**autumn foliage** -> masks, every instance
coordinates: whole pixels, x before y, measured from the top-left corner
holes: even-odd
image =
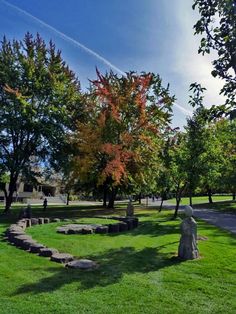
[[[157,153],[161,146],[161,135],[168,127],[170,121],[173,98],[169,96],[168,88],[166,89],[161,86],[161,79],[157,76],[151,73],[143,73],[139,75],[133,72],[127,73],[126,76],[119,77],[112,72],[103,76],[97,69],[97,79],[91,82],[91,91],[87,94],[86,101],[86,113],[87,117],[86,122],[77,124],[77,130],[73,136],[72,141],[78,148],[78,154],[74,159],[74,175],[84,182],[92,180],[95,181],[97,186],[105,186],[110,188],[117,187],[126,187],[132,185],[142,184],[149,181],[150,171],[156,171],[157,163]]]

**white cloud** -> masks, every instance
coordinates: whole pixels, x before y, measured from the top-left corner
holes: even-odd
[[[188,0],[179,0],[174,9],[176,18],[180,29],[180,33],[173,44],[173,48],[175,52],[175,56],[173,64],[174,70],[175,72],[180,74],[184,80],[190,84],[195,81],[201,84],[208,89],[205,93],[205,105],[208,106],[220,104],[226,100],[219,93],[223,85],[223,81],[217,78],[212,77],[211,72],[214,69],[211,63],[214,56],[214,54],[202,56],[197,53],[200,40],[200,38],[194,35],[193,25],[197,20],[197,14],[191,10],[191,2]]]

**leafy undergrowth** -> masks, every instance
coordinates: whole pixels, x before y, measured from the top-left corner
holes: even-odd
[[[51,262],[47,259],[26,252],[8,244],[3,239],[0,243],[0,313],[77,313],[181,313],[185,312],[198,313],[236,313],[236,264],[235,253],[236,237],[202,222],[198,222],[198,233],[209,240],[199,242],[201,258],[193,261],[181,261],[176,258],[179,239],[179,220],[174,221],[170,220],[172,213],[166,211],[160,214],[152,211],[135,211],[141,222],[137,229],[117,234],[68,235],[56,234],[56,224],[51,224],[33,227],[29,231],[35,239],[42,243],[79,257],[91,258],[99,264],[98,268],[92,271],[83,271],[68,269],[59,264]],[[7,218],[0,224],[1,232],[5,230],[9,222]],[[91,217],[91,212],[96,211],[87,209],[87,215]],[[65,211],[71,219],[70,208]]]

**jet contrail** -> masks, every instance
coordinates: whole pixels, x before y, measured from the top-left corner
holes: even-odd
[[[77,41],[71,37],[58,30],[57,29],[38,18],[34,16],[26,11],[4,0],[0,0],[2,3],[18,12],[19,13],[24,15],[28,17],[40,25],[50,30],[66,41],[71,43],[75,46],[83,50],[96,58],[103,63],[122,75],[126,75],[126,73],[114,65],[109,61],[94,51]],[[175,103],[174,102],[174,106],[186,115],[192,114],[192,112],[179,105]]]
[[[42,26],[47,28],[48,29],[49,29],[63,39],[82,49],[91,55],[95,57],[103,63],[113,69],[117,72],[123,75],[127,75],[123,71],[114,65],[106,59],[94,51],[77,41],[71,37],[58,30],[52,26],[48,24],[36,17],[24,10],[4,0],[0,0],[1,2],[17,11],[18,12],[30,18]]]
[[[186,109],[180,105],[176,103],[172,104],[183,113],[186,115],[192,115],[193,112],[189,111],[191,110]]]

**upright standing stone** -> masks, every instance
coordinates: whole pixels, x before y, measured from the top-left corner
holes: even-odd
[[[199,257],[199,252],[197,246],[197,224],[195,220],[193,219],[192,214],[193,216],[193,211],[192,207],[186,205],[185,209],[185,213],[187,217],[182,222],[180,227],[181,229],[181,236],[178,251],[178,255],[181,259],[188,260],[195,259]]]
[[[131,200],[129,200],[129,202],[127,206],[126,212],[126,216],[128,217],[132,217],[134,214],[134,208]]]

